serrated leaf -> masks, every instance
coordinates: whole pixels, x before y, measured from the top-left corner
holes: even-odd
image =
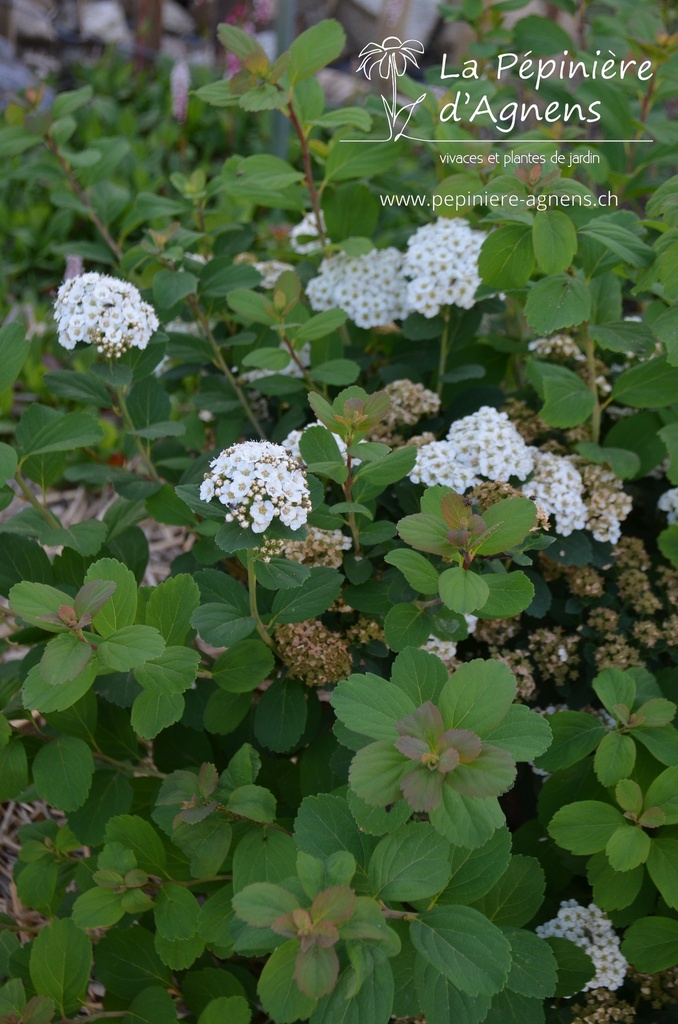
[[[73,811],[80,807],[87,798],[94,773],[94,763],[90,747],[83,740],[67,736],[62,736],[42,747],[33,761],[33,777],[38,793],[53,806],[66,811]]]
[[[370,860],[369,871],[370,890],[375,898],[385,900],[412,901],[434,895],[445,887],[450,877],[450,867],[448,859],[449,844],[426,823],[411,823],[390,834],[379,842]]]
[[[462,991],[474,996],[493,993],[500,990],[506,982],[511,965],[510,944],[503,934],[480,913],[469,907],[458,906],[454,907],[439,907],[425,912],[410,925],[410,936],[417,951]]]
[[[68,918],[56,920],[42,928],[38,934],[31,949],[29,965],[31,981],[38,994],[52,998],[62,1017],[69,1016],[79,1010],[86,996],[92,961],[92,945],[88,937]]]

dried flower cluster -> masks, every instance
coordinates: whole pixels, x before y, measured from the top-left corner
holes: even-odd
[[[305,474],[300,464],[282,447],[266,441],[247,441],[227,448],[210,464],[211,472],[205,476],[200,488],[200,499],[208,501],[215,497],[230,510],[226,514],[226,522],[235,522],[255,533],[263,533],[275,517],[295,531],[305,524],[311,507],[310,497]]]
[[[342,564],[344,552],[350,550],[352,545],[351,537],[345,535],[339,530],[323,530],[316,527],[310,526],[306,536],[303,540],[290,540],[285,543],[284,554],[289,559],[309,566],[322,565],[338,569]]]
[[[127,282],[106,275],[90,272],[66,280],[59,288],[54,308],[59,343],[66,349],[73,349],[79,341],[95,344],[98,351],[110,358],[117,358],[132,347],[145,349],[159,322],[151,305],[142,300],[138,289]]]
[[[346,640],[315,619],[303,622],[278,625],[273,632],[280,656],[287,666],[291,676],[298,679],[309,686],[321,687],[335,683],[344,678],[351,673],[351,658]]]

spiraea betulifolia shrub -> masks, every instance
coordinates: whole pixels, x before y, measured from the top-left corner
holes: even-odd
[[[439,114],[449,89],[430,67],[419,82],[403,74],[391,98],[328,110],[316,73],[341,55],[345,35],[334,20],[308,29],[272,64],[253,35],[226,24],[219,36],[239,70],[224,81],[192,68],[194,91],[172,122],[166,70],[137,91],[122,61],[77,70],[79,87],[42,106],[34,93],[8,106],[0,132],[0,217],[15,241],[4,274],[12,314],[0,331],[1,639],[0,796],[9,802],[2,828],[13,837],[12,894],[0,916],[0,1020],[30,1024],[116,1016],[127,1022],[385,1024],[393,1018],[439,1024],[523,1023],[674,1019],[678,957],[678,657],[678,392],[675,127],[660,103],[678,95],[672,73],[648,91],[632,76],[605,89],[596,167],[550,160],[560,147],[543,123],[534,128],[544,164],[479,163],[448,174],[427,137],[450,141]],[[678,52],[672,10],[617,1],[587,11],[572,47],[584,54],[599,38],[671,72]],[[562,50],[563,28],[535,14],[508,23],[506,5],[463,4],[460,15],[480,33],[484,61],[510,49]],[[363,71],[382,66],[411,70],[420,50],[397,40],[364,53]],[[270,155],[270,111],[290,122],[290,159]],[[490,200],[460,208],[457,195],[516,195],[515,220]],[[550,203],[551,197],[594,197],[612,187],[622,207]],[[440,199],[431,206],[382,202],[392,194]],[[468,142],[484,132],[468,121],[453,127]],[[649,131],[656,147],[614,142]],[[510,84],[493,82],[497,102],[510,100]],[[567,95],[567,82],[552,82],[556,101]]]

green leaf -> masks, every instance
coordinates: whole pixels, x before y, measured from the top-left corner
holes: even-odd
[[[443,786],[441,805],[429,813],[429,820],[440,834],[445,836],[450,843],[473,850],[487,842],[496,830],[505,824],[505,818],[496,798],[479,799],[465,796],[448,786]]]
[[[661,532],[657,539],[658,546],[661,552],[668,561],[674,566],[678,566],[678,525],[674,524]]]
[[[383,557],[387,563],[396,566],[403,574],[409,584],[420,593],[429,595],[438,593],[438,573],[428,560],[416,552],[401,547],[388,553]]]
[[[233,886],[236,893],[252,883],[263,882],[279,883],[295,874],[297,852],[291,837],[277,830],[264,828],[249,832],[238,843],[233,858]]]
[[[355,480],[353,490],[353,499],[357,502],[365,502],[380,495],[389,486],[401,480],[409,474],[416,462],[416,446],[406,446],[391,452],[383,458],[375,462],[368,462],[361,465],[355,475]]]
[[[25,335],[25,329],[19,321],[15,321],[6,325],[0,329],[0,392],[5,391],[17,379],[30,350],[30,344]],[[2,148],[8,129],[3,129],[0,133],[0,155],[2,155]],[[38,143],[40,139],[32,135],[28,135],[31,145]]]
[[[169,578],[154,588],[146,606],[146,625],[155,627],[160,632],[168,646],[183,644],[190,628],[192,615],[199,605],[200,601],[199,589],[194,579],[186,574],[180,574]]]
[[[124,1018],[121,1024],[174,1024],[177,1019],[177,1011],[171,996],[167,990],[157,985],[153,985],[140,992],[131,1003],[128,1014]]]
[[[278,679],[264,693],[256,707],[254,721],[254,732],[258,741],[270,750],[278,752],[285,752],[292,749],[297,744],[305,729],[307,716],[307,703],[303,688],[293,679],[282,680]]]
[[[391,681],[412,701],[414,709],[429,700],[436,704],[449,674],[438,657],[428,652],[408,648],[396,657],[392,669]]]
[[[590,318],[591,306],[591,294],[586,285],[576,277],[571,277],[566,274],[554,274],[544,278],[532,285],[528,293],[525,309],[525,315],[532,330],[539,335],[549,335],[560,329],[577,325]]]
[[[333,19],[325,19],[305,31],[295,39],[289,49],[290,59],[288,74],[292,85],[315,74],[319,70],[338,58],[342,52],[346,41],[345,33],[339,22]]]
[[[640,828],[629,823],[625,823],[611,835],[605,847],[605,851],[611,867],[616,871],[623,872],[631,870],[646,861],[652,845],[649,835]]]
[[[631,368],[620,374],[611,391],[610,398],[634,408],[662,408],[672,404],[675,400],[676,392],[678,388],[678,367],[670,367],[665,356],[659,356]]]
[[[323,311],[312,316],[295,331],[295,343],[318,340],[325,337],[332,333],[345,323],[346,315],[344,311],[339,309],[332,309]],[[353,367],[358,365],[349,360],[332,360],[331,363],[323,363],[322,366],[328,367],[332,364],[346,364]],[[314,376],[321,366],[312,368]],[[338,381],[328,381],[328,383],[341,383]],[[343,383],[352,383],[352,379]]]
[[[20,794],[28,785],[28,768],[26,751],[22,740],[16,737],[0,750],[0,801],[12,799]]]
[[[72,917],[77,927],[84,930],[98,928],[107,928],[117,923],[124,916],[125,911],[122,905],[122,894],[96,886],[81,894],[76,900],[73,906]]]
[[[70,602],[69,596],[62,591],[43,583],[23,581],[14,585],[9,592],[9,600],[11,611],[27,623],[41,628],[50,632],[60,632],[66,628],[59,622],[50,621],[51,616],[58,616],[58,611],[61,606]]]
[[[637,828],[633,830],[646,837],[648,850],[646,863],[647,871],[667,905],[674,909],[678,909],[678,840],[669,838],[659,838],[650,840],[646,833]]]
[[[259,560],[255,564],[257,582],[267,589],[273,590],[292,589],[298,587],[310,577],[310,569],[304,565],[281,558],[272,557],[267,561]]]
[[[32,404],[24,411],[16,430],[16,438],[23,456],[36,455],[51,452],[67,452],[79,448],[97,444],[103,438],[103,432],[96,418],[89,413],[83,412],[73,412],[65,413],[37,404]]]
[[[231,944],[231,923],[234,917],[234,913],[232,905],[233,891],[232,885],[228,883],[206,899],[200,908],[198,919],[198,927],[199,933],[206,943],[221,946],[227,946]]]
[[[37,710],[45,714],[56,711],[62,711],[72,706],[89,690],[93,683],[97,673],[97,666],[94,659],[90,659],[82,674],[56,688],[42,679],[39,665],[33,667],[26,678],[22,693],[22,699],[25,707]]]
[[[186,939],[167,939],[156,932],[154,942],[155,949],[162,961],[175,971],[188,969],[204,951],[204,942],[197,936]]]
[[[444,687],[439,700],[439,705],[446,727],[469,730],[483,736],[500,724],[506,715],[515,697],[516,691],[515,679],[507,666],[499,662],[476,659],[459,666]]]
[[[309,578],[299,587],[289,590],[277,591],[272,606],[272,616],[278,623],[289,623],[298,622],[321,615],[338,597],[343,579],[342,575],[334,569],[321,566],[311,568]]]
[[[31,981],[37,993],[52,998],[62,1018],[69,1016],[79,1010],[86,996],[92,961],[92,945],[88,937],[67,917],[42,927],[32,945],[29,964]]]
[[[294,825],[294,839],[299,850],[323,860],[338,852],[348,851],[360,865],[364,860],[364,851],[361,835],[344,798],[329,794],[323,794],[319,796],[307,797],[301,803]]]
[[[14,476],[18,465],[18,457],[16,451],[8,445],[4,443],[0,443],[0,485],[3,485]]]
[[[659,916],[637,919],[626,931],[622,944],[622,953],[636,970],[643,973],[654,973],[668,969],[678,964],[678,920]]]
[[[104,637],[108,637],[118,630],[130,626],[135,622],[137,605],[137,585],[133,572],[114,558],[102,558],[88,567],[84,582],[88,583],[95,580],[107,580],[116,583],[116,589],[112,597],[92,619],[92,625]]]
[[[170,309],[189,295],[195,294],[197,290],[198,280],[193,274],[183,271],[160,270],[154,275],[152,288],[154,305],[159,308],[165,310]]]
[[[210,877],[218,873],[229,851],[232,837],[232,826],[221,817],[215,814],[193,824],[182,823],[172,832],[172,840],[189,859],[191,875],[196,878]]]
[[[488,1024],[544,1024],[544,1005],[542,1000],[523,995],[507,988],[494,996],[490,1010],[485,1019]]]
[[[187,939],[192,937],[197,929],[197,924],[199,905],[195,897],[187,888],[177,885],[163,885],[156,898],[154,914],[156,926],[160,934],[167,939]]]
[[[597,675],[592,682],[592,687],[608,712],[618,718],[614,705],[625,705],[630,711],[633,707],[636,699],[636,683],[632,673],[616,669],[606,669]]]
[[[40,663],[42,678],[52,686],[57,686],[76,678],[84,671],[93,653],[92,647],[73,634],[69,633],[57,636],[47,644]]]
[[[596,969],[589,955],[582,949],[570,940],[558,937],[550,937],[545,940],[553,952],[557,963],[558,977],[555,993],[556,997],[568,997],[581,991],[586,983],[594,977]]]
[[[511,845],[510,834],[506,828],[499,828],[485,843],[475,850],[471,850],[458,846],[452,847],[451,856],[452,875],[448,884],[438,900],[438,905],[455,904],[473,904],[491,890],[495,883],[502,877],[509,865]]]
[[[598,852],[604,849],[617,828],[625,824],[625,820],[618,810],[610,805],[598,801],[586,800],[568,804],[557,811],[548,826],[549,833],[559,845],[575,854],[589,854]]]
[[[534,585],[524,572],[517,570],[503,574],[496,574],[486,573],[481,577],[489,588],[489,596],[478,612],[479,617],[485,619],[494,618],[503,619],[513,617],[528,608],[534,599],[535,591]]]
[[[535,763],[539,769],[551,772],[573,765],[595,750],[607,731],[606,727],[596,718],[583,712],[565,711],[549,716],[549,722],[553,736],[553,741],[548,751],[539,757]]]
[[[238,641],[215,661],[213,668],[214,681],[224,690],[235,693],[250,692],[262,683],[271,673],[274,666],[274,659],[270,649],[259,639]]]
[[[312,426],[302,432],[299,445],[302,456],[311,472],[329,477],[339,484],[343,484],[347,477],[348,471],[334,435],[324,427]]]
[[[387,740],[394,743],[398,735],[395,722],[415,711],[417,706],[413,699],[402,691],[400,687],[375,675],[352,675],[337,686],[332,693],[331,702],[340,721],[354,732],[378,740]]]
[[[539,414],[549,425],[559,427],[572,427],[584,422],[591,414],[595,406],[595,397],[585,382],[576,374],[567,368],[550,364],[538,364],[544,395],[544,403]]]
[[[195,680],[201,657],[197,651],[181,646],[169,646],[159,657],[136,666],[134,670],[134,676],[144,689],[154,693],[167,696],[181,694],[191,687]]]
[[[484,283],[492,288],[510,290],[525,287],[534,269],[535,261],[532,232],[529,226],[510,224],[500,227],[489,234],[482,245],[478,262],[479,273]]]
[[[482,514],[489,534],[485,540],[481,539],[479,544],[474,544],[474,554],[493,555],[509,550],[523,542],[536,523],[536,508],[533,502],[526,498],[507,498],[493,505]]]
[[[127,1001],[152,985],[156,986],[160,984],[167,987],[171,984],[171,972],[162,962],[154,949],[153,936],[144,928],[138,925],[133,928],[125,930],[114,929],[104,936],[97,945],[97,951],[95,975],[97,979],[109,993]]]
[[[511,944],[512,964],[507,984],[508,989],[530,997],[543,998],[553,996],[556,988],[557,980],[557,962],[551,949],[545,940],[530,932],[522,930],[512,930],[505,933]]]
[[[315,366],[309,371],[310,377],[315,381],[333,386],[344,386],[354,383],[359,376],[361,371],[359,364],[352,360],[342,359],[334,359]],[[303,330],[298,334],[303,334]]]
[[[243,63],[251,56],[266,60],[265,53],[257,39],[251,34],[236,26],[224,23],[218,26],[217,32],[218,38],[224,47]]]
[[[655,346],[653,333],[645,324],[633,321],[621,321],[610,323],[589,325],[589,336],[600,347],[607,350],[622,353],[636,352],[644,350],[650,354]]]
[[[597,749],[594,760],[594,770],[601,784],[607,787],[615,785],[622,779],[628,778],[633,770],[636,758],[636,746],[631,737],[617,732],[611,732],[604,736]]]
[[[222,996],[211,1000],[198,1018],[198,1024],[223,1024],[227,1022],[231,1024],[250,1024],[252,1017],[252,1012],[245,998],[241,996]]]
[[[591,238],[603,245],[622,261],[638,268],[648,266],[653,262],[654,254],[651,248],[639,239],[637,235],[613,220],[614,214],[594,218],[578,230],[579,234],[587,238]]]
[[[574,225],[566,214],[557,210],[537,211],[532,227],[532,238],[537,265],[544,274],[556,274],[566,270],[570,266],[577,250],[577,237]]]
[[[431,630],[431,621],[425,610],[412,603],[399,603],[390,608],[386,615],[384,622],[384,633],[386,642],[393,651],[400,651],[407,647],[420,647],[429,637]]]
[[[299,902],[293,894],[280,886],[265,882],[251,884],[242,890],[233,898],[233,907],[237,915],[248,924],[254,927],[264,927],[269,928],[280,917],[290,913],[299,907]]]
[[[419,550],[442,555],[449,555],[455,550],[447,538],[448,527],[441,517],[437,515],[419,513],[405,517],[398,522],[397,527],[398,534],[404,542]]]
[[[444,604],[452,610],[462,614],[475,612],[484,607],[489,597],[490,589],[485,579],[473,571],[463,569],[460,565],[444,571],[439,578],[439,593]]]
[[[364,976],[360,980],[353,965],[347,965],[341,974],[335,990],[321,1000],[310,1018],[311,1024],[386,1024],[393,1010],[394,984],[393,972],[390,964],[374,950],[364,946]],[[363,980],[357,992],[355,986]]]
[[[94,763],[90,747],[82,740],[74,737],[62,736],[40,748],[33,762],[33,776],[36,788],[40,796],[53,806],[66,811],[73,811],[80,807],[86,799],[89,792],[94,771]]]
[[[165,872],[166,855],[162,841],[152,825],[139,816],[126,814],[111,818],[106,826],[105,837],[107,842],[118,842],[132,851],[136,857],[138,867],[150,874],[163,876]]]
[[[418,900],[435,894],[445,887],[450,877],[449,844],[426,823],[411,823],[388,835],[378,843],[369,864],[369,880],[371,893],[376,899],[406,901]]]
[[[137,735],[146,739],[153,739],[164,729],[179,721],[184,711],[185,705],[184,697],[180,694],[174,693],[163,693],[156,690],[145,690],[135,697],[131,712],[131,725]]]
[[[670,825],[678,823],[678,767],[669,767],[658,775],[649,786],[646,793],[644,803],[645,808],[658,807],[663,811],[666,817],[666,824]]]
[[[511,857],[507,870],[495,884],[474,906],[491,921],[498,925],[510,925],[516,927],[521,927],[531,921],[544,900],[545,880],[543,871],[538,861],[532,857],[517,855]]]
[[[163,654],[165,647],[164,641],[158,630],[151,626],[131,625],[117,630],[109,635],[98,645],[97,654],[102,666],[110,671],[125,672],[147,661],[158,658]]]
[[[507,980],[511,964],[510,944],[505,936],[480,913],[471,907],[458,906],[454,907],[438,907],[425,912],[410,925],[410,937],[418,952],[457,987],[470,995],[491,994],[500,990]]]
[[[501,724],[485,735],[486,742],[502,747],[509,752],[515,761],[530,761],[544,753],[551,743],[552,734],[548,719],[520,704],[512,704]]]
[[[227,805],[228,810],[241,817],[264,823],[269,823],[275,821],[276,811],[276,803],[275,798],[271,792],[263,787],[256,785],[246,785],[236,788],[229,797]]]
[[[294,975],[296,958],[299,950],[299,940],[290,940],[275,950],[265,964],[258,983],[257,990],[265,1012],[279,1024],[292,1024],[299,1019],[306,1020],[316,1007],[316,1000],[303,995],[298,988]]]

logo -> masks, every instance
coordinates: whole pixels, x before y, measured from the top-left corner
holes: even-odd
[[[406,137],[405,130],[416,108],[427,96],[424,92],[416,101],[398,106],[398,93],[397,82],[407,71],[410,64],[418,68],[417,55],[424,54],[424,45],[417,39],[408,39],[402,42],[397,36],[388,36],[380,43],[370,42],[361,50],[359,56],[362,60],[357,70],[363,71],[368,80],[372,80],[373,73],[377,72],[379,77],[387,83],[390,79],[391,86],[390,99],[382,94],[382,100],[386,113],[389,130],[388,138],[380,140],[369,140],[385,142]]]

